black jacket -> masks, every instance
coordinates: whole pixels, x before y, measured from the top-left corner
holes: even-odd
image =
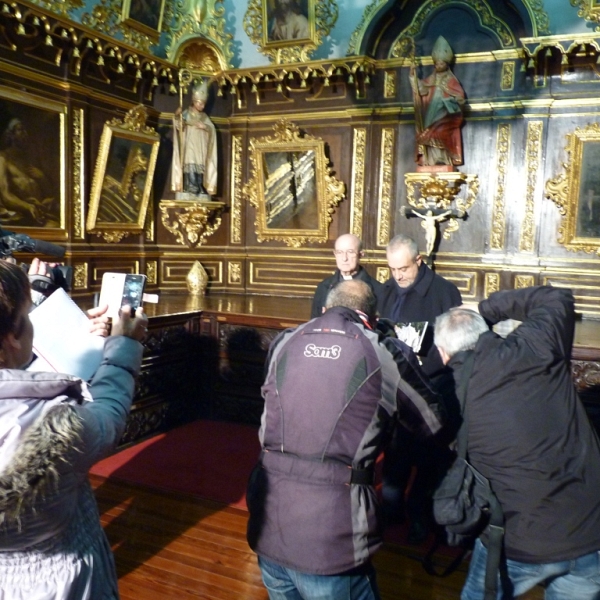
[[[320,282],[317,286],[313,300],[311,312],[311,319],[323,315],[323,309],[329,291],[339,283],[344,280],[337,268],[334,274]],[[357,273],[353,275],[353,279],[358,279],[368,284],[379,301],[379,296],[382,286],[378,281],[371,277],[363,267],[359,266]]]
[[[422,276],[407,293],[402,305],[402,311],[398,320],[394,319],[393,313],[397,298],[399,288],[397,283],[392,277],[382,285],[378,305],[378,316],[400,322],[429,322],[429,326],[422,344],[421,352],[424,356],[423,367],[430,376],[443,367],[441,359],[433,343],[433,328],[436,317],[454,307],[461,305],[462,301],[461,294],[456,286],[435,273],[426,265],[422,263],[420,269],[424,271]]]
[[[475,360],[467,395],[469,418],[468,453],[472,464],[488,478],[502,506],[506,521],[505,551],[508,558],[523,562],[538,563],[569,560],[600,549],[600,444],[574,388],[570,368],[570,359],[575,320],[573,296],[569,290],[549,287],[535,287],[496,293],[479,305],[480,314],[492,324],[508,318],[524,322],[504,339],[491,332],[481,335],[475,349]],[[459,383],[464,353],[458,353],[449,362]]]

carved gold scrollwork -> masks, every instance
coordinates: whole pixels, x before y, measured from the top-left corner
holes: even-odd
[[[491,294],[500,290],[500,275],[497,273],[485,273],[484,292],[484,297],[487,298]]]
[[[83,155],[83,109],[79,109],[73,111],[73,134],[72,138],[73,152],[73,222],[74,236],[78,238],[83,238],[84,232],[84,211],[83,206],[84,202],[83,193],[83,171],[82,167]]]
[[[514,285],[514,289],[520,289],[534,286],[535,280],[533,275],[516,275]]]
[[[380,164],[379,199],[377,226],[377,244],[380,246],[386,246],[389,241],[391,228],[390,221],[392,194],[393,173],[395,166],[394,156],[395,132],[394,128],[383,128],[382,133],[380,155]]]
[[[586,192],[595,187],[592,173],[596,171],[596,158],[600,153],[600,123],[595,122],[584,128],[578,128],[566,136],[567,140],[566,152],[568,157],[567,162],[563,164],[563,172],[546,182],[545,195],[555,203],[562,218],[558,231],[558,242],[563,245],[570,251],[581,251],[600,254],[600,230],[594,224],[597,217],[596,211],[600,211],[600,198],[593,192],[590,198],[585,196]]]
[[[510,144],[511,125],[506,123],[498,125],[496,149],[496,171],[497,175],[496,188],[493,204],[490,248],[496,250],[500,250],[504,249],[506,224],[505,211],[505,201],[506,181],[508,173],[508,163]]]
[[[520,252],[530,252],[534,250],[535,232],[535,190],[537,182],[538,171],[541,165],[542,155],[542,143],[543,123],[540,121],[532,121],[528,123],[527,132],[526,160],[527,174],[527,186],[525,202],[525,212],[521,232],[519,247]]]
[[[232,138],[232,147],[231,151],[232,163],[231,186],[231,214],[230,219],[231,223],[230,234],[230,240],[232,244],[240,244],[242,239],[242,158],[243,154],[242,141],[242,136],[234,135]]]
[[[594,0],[570,0],[571,5],[578,8],[578,16],[583,17],[584,19],[596,24],[596,31],[600,30],[600,4]]]
[[[210,201],[193,201],[161,200],[159,207],[161,214],[161,220],[166,229],[175,236],[177,243],[191,247],[199,247],[203,241],[217,230],[221,223],[221,215],[225,206],[224,202]]]
[[[366,159],[366,128],[354,128],[354,142],[353,155],[351,207],[351,225],[350,232],[362,239],[364,203],[364,195],[365,191],[364,187]]]
[[[377,281],[381,283],[385,283],[389,277],[389,268],[387,267],[378,267],[376,273],[376,277]]]
[[[73,265],[73,287],[76,289],[87,289],[88,285],[88,263],[78,263]]]

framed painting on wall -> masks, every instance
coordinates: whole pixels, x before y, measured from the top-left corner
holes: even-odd
[[[548,181],[546,185],[546,196],[555,202],[560,212],[562,219],[558,234],[558,241],[569,250],[600,253],[600,172],[597,167],[600,162],[600,123],[593,123],[584,128],[578,128],[567,136],[567,147],[568,161],[563,165],[564,171],[557,177]]]
[[[345,196],[345,185],[332,175],[326,153],[324,140],[308,135],[302,135],[295,124],[283,119],[273,125],[275,135],[250,139],[250,158],[252,165],[252,176],[243,189],[244,194],[256,209],[256,235],[259,242],[270,240],[280,240],[292,247],[298,247],[307,242],[323,243],[327,241],[329,225],[334,209]]]
[[[301,41],[313,41],[314,31],[314,0],[262,0],[263,8],[263,43],[272,47],[286,45],[296,45]]]
[[[64,237],[65,222],[66,106],[60,103],[0,85],[0,226],[9,229],[13,227],[44,230],[44,237],[58,239]]]
[[[338,9],[336,0],[249,0],[247,12],[244,17],[243,26],[253,44],[257,45],[260,51],[278,64],[309,61],[311,55],[319,46],[323,37],[329,34],[338,17]]]
[[[123,0],[122,19],[123,23],[156,40],[157,40],[161,31],[165,5],[165,0]]]
[[[151,195],[153,179],[160,141],[159,136],[154,129],[145,126],[146,110],[141,105],[129,111],[123,122],[116,119],[104,124],[93,181],[87,225],[87,231],[100,235],[110,242],[120,241],[124,236],[142,232]]]

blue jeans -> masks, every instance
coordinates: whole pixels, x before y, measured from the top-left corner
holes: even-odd
[[[600,550],[569,561],[537,564],[519,562],[508,559],[506,562],[509,582],[504,582],[504,592],[499,580],[497,600],[509,600],[521,595],[538,584],[545,583],[545,600],[600,600]],[[483,596],[487,550],[478,538],[475,545],[466,582],[462,591],[461,600],[480,600]]]
[[[375,579],[375,570],[370,564],[362,568],[344,574],[334,575],[314,575],[302,573],[279,565],[269,560],[259,556],[258,561],[261,571],[263,582],[268,591],[270,600],[381,600]]]

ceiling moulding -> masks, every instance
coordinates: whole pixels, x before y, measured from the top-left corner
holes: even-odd
[[[56,75],[63,78],[67,65],[69,79],[80,80],[84,78],[104,84],[115,84],[136,94],[142,92],[150,98],[155,89],[161,86],[176,94],[177,71],[174,65],[145,52],[66,19],[47,12],[40,8],[17,2],[7,3],[2,1],[0,11],[0,44],[14,51],[16,61],[25,54],[28,61],[39,59],[45,72],[51,73],[47,67],[53,64],[56,68]]]
[[[342,80],[349,86],[354,89],[357,97],[364,97],[366,88],[371,83],[371,79],[375,71],[377,62],[367,56],[325,61],[311,61],[303,63],[294,63],[253,68],[224,71],[214,76],[219,88],[218,95],[222,96],[224,91],[228,89],[232,95],[239,94],[240,88],[250,87],[250,93],[259,93],[260,87],[266,85],[273,86],[276,92],[285,93],[286,88],[290,88],[309,91],[313,80],[318,80],[326,87]]]
[[[579,33],[581,34],[562,35],[528,38],[522,38],[520,41],[522,45],[522,62],[521,71],[537,71],[548,61],[558,63],[564,67],[576,67],[578,63],[593,61],[600,65],[600,34],[588,33]]]

